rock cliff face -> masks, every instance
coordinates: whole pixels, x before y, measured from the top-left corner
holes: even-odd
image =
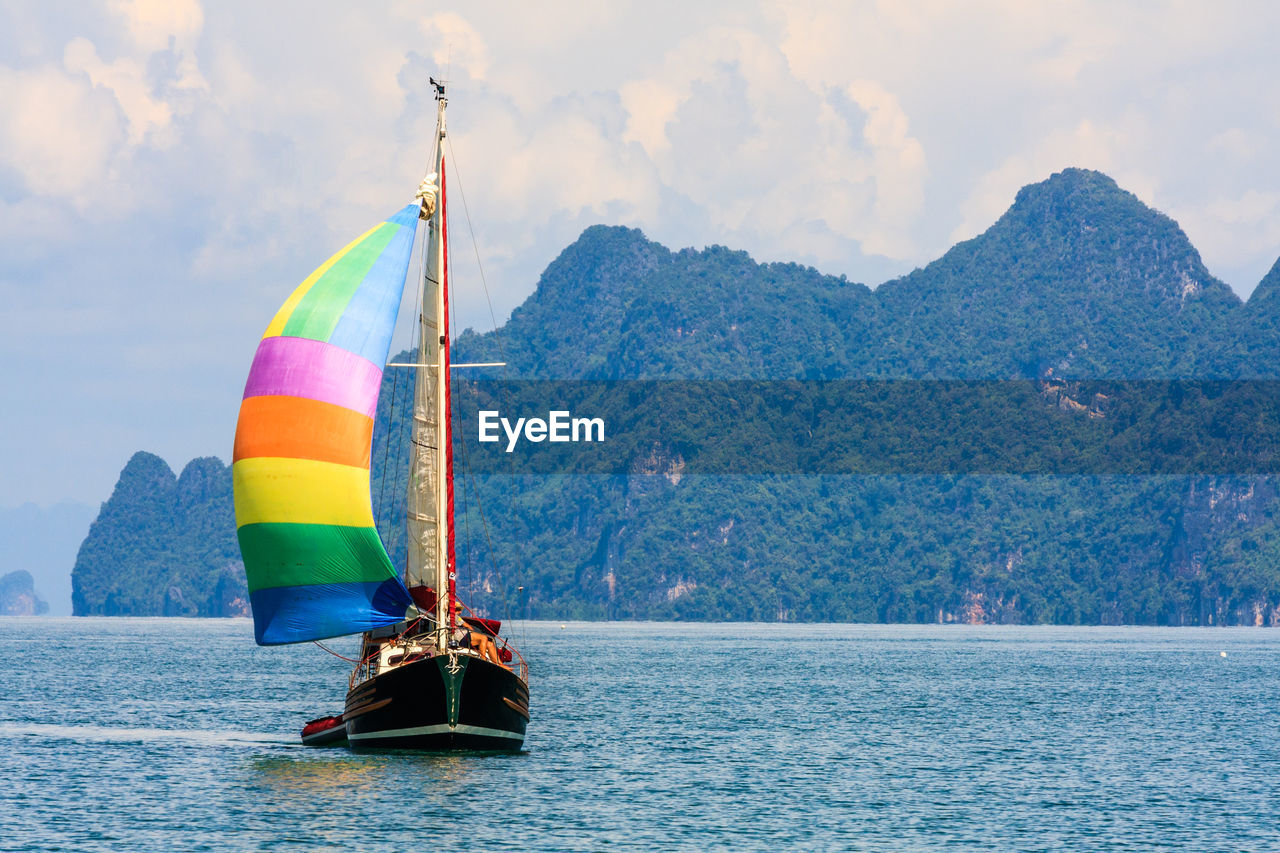
[[[31,574],[23,569],[0,576],[0,616],[25,616],[42,615],[48,611],[48,604],[36,595]]]
[[[199,458],[189,463],[178,478],[158,456],[141,452],[129,459],[110,499],[103,506],[80,549],[73,572],[73,612],[77,615],[144,615],[231,616],[248,614],[248,595],[235,537],[230,469],[216,458]]]
[[[1275,557],[1279,553],[1277,516],[1280,511],[1280,485],[1275,477],[1203,477],[1191,479],[1186,486],[1185,499],[1175,528],[1170,557],[1170,572],[1184,580],[1193,594],[1183,601],[1174,620],[1178,624],[1201,625],[1280,625],[1280,597],[1275,592]]]

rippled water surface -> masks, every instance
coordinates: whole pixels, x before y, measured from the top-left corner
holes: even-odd
[[[0,653],[5,675],[0,701],[0,848],[20,850],[423,849],[719,849],[1280,850],[1280,631],[1258,629],[1127,629],[529,623],[515,628],[531,665],[532,721],[524,753],[516,755],[361,755],[300,747],[296,733],[305,719],[341,710],[348,666],[312,646],[257,649],[247,620],[0,619]]]

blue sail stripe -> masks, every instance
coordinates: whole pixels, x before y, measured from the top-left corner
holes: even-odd
[[[414,204],[406,207],[388,221],[400,226],[396,234],[379,255],[352,297],[328,339],[329,343],[361,356],[380,367],[385,364],[404,288],[405,273],[412,254],[418,205]],[[413,215],[407,225],[401,221],[408,213]]]
[[[312,641],[361,632],[403,621],[412,602],[399,577],[380,582],[361,582],[267,588],[250,593],[255,625],[255,639],[260,646]]]

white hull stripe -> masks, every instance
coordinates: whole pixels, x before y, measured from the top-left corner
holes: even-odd
[[[363,733],[353,733],[348,735],[349,740],[363,740],[386,739],[450,733],[509,739],[523,742],[524,736],[509,731],[462,724],[451,726],[445,723],[437,725],[405,728]]]

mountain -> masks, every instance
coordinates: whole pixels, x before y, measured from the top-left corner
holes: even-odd
[[[981,236],[957,245],[935,263],[875,290],[883,317],[892,318],[881,331],[892,341],[884,354],[897,375],[993,378],[1040,375],[1051,369],[1058,375],[1127,378],[1203,377],[1213,366],[1202,343],[1222,341],[1240,302],[1229,287],[1209,274],[1192,244],[1173,220],[1152,210],[1101,173],[1070,168],[1042,183],[1022,188],[1010,210]]]
[[[1217,373],[1237,372],[1241,376],[1265,378],[1275,378],[1280,372],[1280,260],[1277,261],[1251,295],[1243,310],[1236,313],[1230,338],[1231,348],[1221,354],[1221,366]]]
[[[833,375],[850,370],[850,343],[866,341],[873,334],[876,309],[870,288],[793,264],[757,264],[744,252],[713,246],[701,251],[689,249],[673,252],[646,239],[638,229],[593,226],[554,260],[527,301],[516,309],[502,329],[481,336],[466,330],[457,341],[458,359],[507,360],[517,376],[545,378],[662,378],[791,377],[808,375],[816,359]]]
[[[49,609],[48,604],[36,595],[31,574],[23,569],[0,576],[0,616],[22,616],[41,615],[47,613]]]
[[[162,458],[141,451],[128,461],[109,500],[105,503],[80,548],[72,574],[74,615],[159,615],[228,616],[248,614],[248,593],[235,535],[230,469],[215,457],[192,460],[177,478]]]
[[[1280,612],[1280,487],[1272,476],[1133,476],[1100,468],[1078,476],[990,474],[847,476],[691,476],[673,441],[660,437],[625,475],[524,477],[468,476],[461,481],[459,505],[481,498],[489,516],[459,524],[460,587],[468,599],[488,609],[547,617],[1191,624],[1279,624]],[[793,264],[756,264],[747,254],[720,247],[672,251],[625,227],[590,227],[547,268],[535,291],[496,333],[462,332],[454,347],[458,361],[505,360],[525,378],[1018,379],[1044,383],[1055,404],[1034,403],[1037,418],[1106,418],[1106,406],[1074,401],[1071,383],[1080,380],[1273,377],[1280,359],[1280,264],[1245,304],[1208,272],[1180,227],[1099,173],[1070,168],[1019,192],[1010,209],[987,231],[912,273],[873,289]],[[198,460],[207,477],[175,478],[161,461],[141,453],[132,460],[82,548],[77,567],[77,612],[218,612],[236,600],[229,473],[217,460]],[[397,415],[375,433],[372,476],[375,513],[394,560],[401,562],[406,420]],[[1181,409],[1160,397],[1149,402],[1161,430],[1120,432],[1129,449],[1179,457]],[[387,371],[379,408],[385,416],[412,394],[406,372]],[[996,418],[988,441],[1018,444],[1020,418]]]
[[[984,234],[960,244],[924,268],[873,289],[793,264],[755,264],[747,254],[719,247],[671,252],[631,228],[590,227],[547,268],[536,290],[500,330],[481,335],[466,331],[458,340],[459,358],[509,361],[521,376],[557,378],[802,378],[865,377],[1001,379],[1055,375],[1122,378],[1163,378],[1225,375],[1221,352],[1243,307],[1229,287],[1209,274],[1192,244],[1173,220],[1151,209],[1100,173],[1071,168],[1020,191],[1012,207]]]

